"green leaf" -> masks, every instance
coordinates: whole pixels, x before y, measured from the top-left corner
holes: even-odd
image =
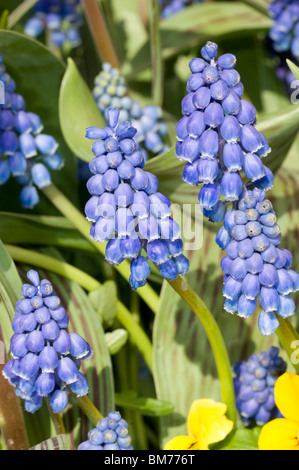
[[[66,71],[61,84],[59,103],[59,116],[62,133],[69,147],[77,157],[88,162],[94,157],[91,150],[92,141],[85,137],[86,129],[91,126],[102,127],[106,126],[105,122],[94,100],[92,95],[85,82],[81,76],[73,60],[69,57]]]
[[[51,171],[53,181],[58,187],[62,187],[66,196],[76,203],[77,173],[76,162],[65,143],[60,129],[58,117],[58,100],[61,81],[65,70],[64,64],[43,45],[39,42],[31,39],[24,35],[12,31],[0,30],[0,48],[4,56],[4,63],[8,72],[16,82],[16,92],[24,96],[27,104],[27,110],[38,114],[44,125],[44,133],[54,136],[59,144],[58,152],[65,158],[65,168],[61,171]],[[0,209],[20,211],[21,207],[19,200],[20,185],[12,178],[6,184],[0,187]],[[54,212],[53,206],[41,195],[41,203],[37,206],[36,211],[50,214]],[[15,194],[15,197],[7,197],[7,194]]]
[[[117,294],[117,290],[116,285],[114,281],[107,281],[99,288],[93,291],[88,295],[91,302],[95,310],[99,316],[101,320],[107,327],[112,326],[116,317]]]
[[[164,58],[172,57],[192,47],[197,46],[212,38],[215,41],[219,41],[222,37],[231,36],[237,37],[255,34],[262,31],[268,31],[273,23],[269,17],[252,7],[243,3],[235,1],[232,9],[232,2],[208,2],[191,6],[161,22],[160,30],[163,53]],[[140,48],[134,56],[130,55],[128,56],[123,68],[123,73],[129,77],[133,76],[150,67],[150,45],[148,40],[145,42],[140,42]]]
[[[299,67],[291,61],[288,59],[287,58],[287,63],[290,69],[297,79],[299,80]]]
[[[174,408],[173,404],[162,400],[158,400],[153,398],[137,397],[136,392],[132,391],[127,391],[115,394],[115,399],[117,406],[123,407],[127,410],[131,410],[140,413],[145,416],[149,416],[153,417],[162,416],[166,415],[172,412]]]
[[[8,354],[9,350],[10,339],[13,333],[11,322],[14,316],[15,309],[15,305],[20,295],[21,287],[22,283],[15,265],[13,261],[0,240],[0,326],[7,354]]]
[[[13,306],[13,311],[10,313],[11,319],[14,317],[14,306],[20,295],[22,283],[15,265],[13,261],[4,246],[0,239],[0,283],[7,293]]]
[[[258,434],[254,430],[244,429],[239,429],[229,435],[225,440],[216,445],[212,447],[212,450],[231,450],[229,451],[238,450],[254,451],[258,450]]]
[[[23,0],[19,6],[11,13],[8,19],[8,23],[7,27],[10,29],[14,27],[23,17],[29,11],[30,11],[37,2],[39,0]]]
[[[28,450],[35,451],[55,451],[59,450],[62,451],[66,451],[70,450],[70,447],[69,436],[62,434],[64,435],[58,435],[44,441],[39,444],[32,447]]]
[[[49,245],[73,248],[91,252],[96,251],[89,242],[74,228],[72,224],[63,217],[27,215],[4,212],[0,212],[1,223],[0,226],[0,239],[5,243],[17,245],[23,244],[40,245]]]
[[[105,334],[105,338],[107,346],[111,355],[114,355],[118,353],[126,343],[128,339],[129,336],[127,331],[123,329],[117,329],[112,332],[109,332]]]

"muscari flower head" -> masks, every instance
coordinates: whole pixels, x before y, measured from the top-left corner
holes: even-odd
[[[275,419],[265,425],[261,431],[258,444],[260,450],[299,450],[299,376],[293,373],[285,373],[277,379],[274,390],[275,403],[281,414],[282,418]]]
[[[34,7],[34,14],[26,23],[24,29],[25,34],[34,38],[38,38],[44,33],[48,34],[51,43],[56,47],[67,50],[77,47],[81,44],[80,28],[82,24],[82,15],[80,9],[80,0],[39,0]]]
[[[38,273],[32,269],[26,274],[31,283],[24,283],[21,290],[23,298],[17,301],[15,316],[12,322],[13,335],[10,344],[10,350],[12,357],[4,366],[3,375],[15,388],[15,394],[25,400],[25,409],[32,414],[41,407],[43,397],[48,397],[51,407],[55,413],[60,413],[65,409],[68,403],[68,388],[79,397],[87,395],[88,391],[88,384],[84,375],[80,372],[81,360],[87,359],[93,355],[90,346],[81,336],[74,332],[67,333],[69,318],[59,298],[55,294],[52,284],[46,279],[40,280]]]
[[[23,188],[20,194],[20,202],[24,208],[32,208],[39,203],[39,199],[38,188],[42,188],[51,184],[51,177],[50,170],[58,170],[62,168],[64,163],[62,156],[57,153],[58,144],[52,136],[42,133],[43,127],[39,116],[34,113],[26,111],[26,104],[24,99],[20,94],[16,93],[16,86],[15,82],[7,72],[1,54],[0,57],[0,80],[4,85],[4,97],[3,104],[0,105],[0,185],[5,184],[9,180],[12,175]]]
[[[159,0],[159,2],[161,6],[161,17],[164,19],[169,17],[177,13],[178,13],[190,5],[203,2],[205,0]]]
[[[271,347],[268,351],[258,354],[254,354],[246,361],[241,361],[234,365],[235,376],[234,381],[234,386],[236,398],[236,405],[243,423],[247,426],[253,424],[262,425],[280,416],[279,410],[275,404],[274,393],[274,387],[278,377],[285,373],[287,365],[279,355],[279,349],[275,347]]]
[[[272,40],[273,48],[279,53],[290,52],[295,59],[299,59],[299,0],[274,0],[269,6],[269,14],[273,19],[274,23],[269,32],[269,36]]]
[[[202,58],[193,58],[189,65],[192,73],[187,82],[187,93],[182,102],[182,112],[184,116],[177,125],[177,134],[176,157],[186,162],[183,174],[183,180],[187,183],[193,185],[202,185],[199,194],[198,199],[204,215],[214,222],[222,221],[228,205],[238,200],[243,190],[244,183],[252,183],[256,188],[270,189],[273,184],[273,176],[270,170],[263,164],[261,159],[269,153],[270,149],[265,136],[255,129],[256,117],[256,111],[253,105],[242,98],[244,90],[239,74],[235,68],[237,58],[232,54],[223,54],[216,60],[218,47],[215,43],[209,42],[201,49]]]
[[[225,415],[228,407],[225,404],[216,402],[211,399],[200,399],[194,401],[191,406],[188,416],[187,424],[188,432],[188,436],[177,436],[166,443],[164,450],[209,450],[209,446],[215,443],[222,441],[233,430],[233,422],[228,419]]]
[[[96,78],[93,93],[94,98],[101,112],[108,123],[107,109],[116,107],[120,110],[119,121],[130,121],[136,130],[135,139],[139,144],[145,160],[148,160],[148,152],[152,155],[157,155],[165,152],[168,148],[163,141],[168,132],[166,123],[163,120],[162,111],[159,107],[152,105],[143,107],[135,100],[130,97],[128,88],[123,78],[118,70],[113,68],[109,63],[105,63],[101,72]]]
[[[182,254],[183,244],[180,235],[180,228],[171,216],[172,212],[170,200],[158,191],[158,178],[143,169],[144,158],[135,139],[136,130],[129,121],[118,123],[119,113],[118,108],[112,108],[107,111],[109,127],[101,129],[93,127],[87,129],[86,137],[95,141],[91,147],[95,157],[89,164],[90,171],[93,175],[87,183],[87,189],[92,196],[85,206],[85,213],[88,220],[92,221],[90,236],[94,241],[103,242],[108,242],[106,249],[106,260],[111,264],[118,265],[125,259],[131,259],[131,272],[130,283],[133,289],[144,286],[150,273],[149,259],[159,268],[161,275],[165,278],[173,280],[180,274],[184,275],[188,272],[189,264],[187,258]],[[143,248],[147,256],[142,255]]]
[[[133,450],[132,441],[128,429],[128,423],[122,418],[120,413],[116,411],[108,413],[108,417],[100,419],[96,427],[88,433],[88,440],[79,444],[78,450]]]
[[[223,307],[230,313],[236,313],[239,317],[247,318],[254,314],[259,305],[263,308],[259,315],[258,326],[263,335],[272,335],[279,326],[277,315],[283,318],[291,317],[295,312],[295,304],[289,294],[298,290],[299,286],[299,274],[290,268],[292,261],[292,256],[289,251],[279,246],[281,242],[281,235],[276,215],[270,201],[265,198],[265,191],[258,189],[244,191],[235,209],[230,210],[225,214],[224,225],[219,231],[216,237],[216,242],[226,253],[221,262],[221,266],[225,275],[224,279],[223,294],[226,299]]]
[[[298,65],[299,57],[299,4],[298,0],[276,0],[269,4],[269,13],[273,20],[273,25],[266,39],[266,44],[270,55],[274,62],[278,79],[286,86],[286,89],[289,94],[292,92],[292,84],[296,79],[294,75],[288,66],[286,60],[289,59]]]

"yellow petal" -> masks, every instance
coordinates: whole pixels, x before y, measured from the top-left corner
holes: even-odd
[[[225,417],[225,415],[227,408],[225,404],[217,402],[211,399],[201,399],[193,402],[188,417],[188,433],[203,445],[207,446],[210,444],[223,440],[231,431],[233,427],[233,423]]]
[[[276,404],[279,409],[285,418],[292,420],[299,421],[299,376],[293,373],[285,373],[279,377],[276,383],[275,388],[275,398]]]
[[[299,450],[299,423],[295,421],[290,420],[281,418],[271,421],[264,426],[261,431],[258,444],[260,450]]]
[[[164,450],[189,450],[191,447],[196,445],[196,440],[193,438],[189,436],[179,436],[174,438],[167,442],[164,448]]]

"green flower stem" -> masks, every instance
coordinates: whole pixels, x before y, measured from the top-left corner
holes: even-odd
[[[51,184],[42,190],[46,196],[52,203],[79,231],[104,257],[105,255],[105,250],[106,244],[92,241],[90,238],[90,224],[81,213],[63,194],[55,185]],[[159,297],[149,284],[137,290],[139,295],[155,314],[157,310],[159,301]],[[120,274],[128,281],[130,276],[130,264],[125,261],[120,265],[115,267]]]
[[[152,100],[155,105],[162,107],[163,101],[163,96],[164,74],[163,70],[164,66],[163,61],[161,40],[159,27],[160,23],[160,15],[159,0],[148,0],[149,28],[150,33],[151,55],[153,76],[152,81]]]
[[[292,356],[297,348],[298,351],[299,345],[299,336],[296,331],[293,327],[288,319],[284,319],[276,315],[280,325],[276,332],[278,338],[282,346],[286,352],[293,366],[299,375],[299,362],[297,365],[293,359],[292,361]],[[293,343],[293,348],[292,346]]]
[[[76,397],[73,393],[72,396],[76,401],[78,405],[83,412],[88,418],[93,425],[96,426],[99,420],[103,418],[103,416],[97,409],[90,400],[87,396],[80,397]]]
[[[89,275],[77,268],[67,263],[43,254],[11,245],[5,245],[6,249],[14,261],[36,266],[53,272],[77,283],[83,287],[86,291],[90,292],[101,287],[101,283]],[[144,358],[150,370],[152,370],[152,346],[148,337],[144,331],[128,310],[125,305],[118,301],[117,302],[117,318],[127,330],[133,342],[137,346]]]
[[[187,303],[202,323],[212,348],[217,368],[221,387],[222,400],[227,406],[227,416],[236,424],[236,411],[234,390],[232,376],[231,367],[225,343],[219,327],[212,314],[201,299],[191,288],[188,284],[182,277],[178,277],[175,281],[169,281],[169,283],[175,290]]]
[[[9,15],[7,23],[7,27],[8,29],[12,29],[22,18],[37,2],[39,0],[25,0]]]
[[[119,61],[115,50],[106,24],[100,7],[97,0],[81,0],[84,8],[87,21],[96,47],[102,63],[108,62],[115,68],[120,69]]]
[[[0,29],[7,29],[9,13],[9,10],[4,10],[1,15],[0,22]]]
[[[50,405],[49,400],[47,397],[46,400],[47,405],[50,415],[51,419],[56,431],[57,435],[62,434],[66,434],[66,431],[62,417],[63,416],[59,413],[54,413]]]
[[[0,404],[1,426],[1,430],[3,434],[7,449],[8,450],[28,450],[29,444],[23,415],[19,400],[15,394],[13,388],[2,374],[4,364],[0,366]]]

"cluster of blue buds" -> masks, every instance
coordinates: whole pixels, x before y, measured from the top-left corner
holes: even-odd
[[[4,64],[2,55],[0,53],[0,80],[4,85],[4,95],[0,105],[0,185],[5,184],[12,175],[23,188],[20,194],[20,200],[23,207],[28,209],[33,207],[39,203],[39,196],[37,188],[42,188],[51,184],[51,179],[50,170],[58,170],[63,167],[64,161],[61,155],[57,153],[58,144],[52,136],[42,133],[43,126],[38,115],[26,111],[26,104],[24,98],[19,94],[15,92],[16,88],[15,82],[7,72]]]
[[[222,55],[216,60],[218,47],[214,42],[208,42],[201,50],[202,58],[193,58],[189,65],[192,73],[187,82],[187,94],[182,101],[182,113],[184,117],[178,122],[177,131],[176,157],[186,163],[183,174],[183,180],[187,183],[193,185],[202,185],[198,198],[204,215],[214,222],[221,222],[224,217],[228,204],[237,201],[243,191],[244,183],[249,184],[253,182],[255,187],[267,190],[273,187],[273,173],[263,164],[261,159],[271,152],[267,140],[264,135],[255,128],[256,118],[256,111],[253,105],[246,100],[242,98],[244,90],[239,74],[235,68],[236,62],[236,57],[229,53]]]
[[[263,310],[259,315],[258,326],[263,335],[272,335],[279,326],[279,322],[276,315],[285,318],[292,316],[295,312],[295,304],[289,294],[299,289],[299,274],[290,268],[292,261],[292,256],[289,251],[279,246],[281,242],[281,234],[276,215],[270,201],[265,198],[265,192],[256,188],[251,191],[247,190],[241,196],[236,209],[228,210],[224,219],[224,225],[219,231],[216,237],[216,242],[226,253],[221,262],[222,269],[225,274],[223,292],[225,299],[224,309],[230,313],[246,318],[254,314],[259,304]]]
[[[273,42],[273,48],[278,52],[290,52],[294,58],[299,59],[299,0],[274,0],[269,7],[269,13],[274,20],[274,24],[268,34]]]
[[[81,44],[80,28],[83,21],[80,9],[80,0],[39,0],[34,7],[34,16],[29,19],[25,25],[24,31],[29,37],[37,38],[44,33],[48,34],[51,43],[56,47],[67,50],[77,47]]]
[[[23,298],[17,301],[15,316],[12,322],[13,335],[10,344],[10,350],[12,357],[4,366],[3,375],[15,388],[15,394],[25,400],[25,409],[32,414],[41,407],[43,397],[48,397],[54,413],[60,413],[65,409],[68,403],[67,386],[77,397],[85,396],[88,392],[88,384],[84,375],[80,372],[81,360],[87,359],[93,355],[90,346],[81,336],[73,332],[67,333],[69,318],[59,298],[55,294],[52,284],[47,280],[40,280],[38,273],[32,269],[26,274],[32,284],[23,284],[21,291]]]
[[[135,138],[136,130],[128,120],[118,123],[119,117],[119,109],[113,107],[107,111],[109,127],[101,129],[94,127],[87,128],[86,137],[95,141],[92,146],[92,150],[95,156],[88,165],[93,176],[87,181],[87,189],[92,196],[85,206],[85,213],[88,220],[92,221],[90,236],[96,242],[108,242],[106,248],[106,259],[110,264],[119,265],[125,259],[131,259],[131,270],[130,283],[133,289],[144,286],[150,273],[149,259],[158,267],[162,276],[173,281],[179,274],[185,275],[189,268],[189,262],[183,254],[183,245],[180,235],[180,227],[171,216],[172,212],[170,200],[158,191],[159,182],[156,176],[144,170],[144,157]],[[147,258],[141,254],[143,248],[147,254]]]
[[[235,364],[234,369],[235,376],[234,381],[234,386],[236,398],[236,405],[243,423],[247,426],[252,424],[256,424],[261,426],[274,419],[282,417],[275,403],[274,392],[274,387],[278,377],[285,373],[287,365],[279,355],[279,349],[275,347],[271,347],[268,351],[258,354],[254,354],[246,361],[241,361]]]
[[[100,419],[95,428],[88,433],[88,440],[79,445],[78,450],[128,450],[133,450],[132,441],[128,431],[128,424],[121,416],[119,412],[114,411],[109,413],[107,418]]]
[[[117,107],[120,112],[119,121],[125,121],[129,120],[137,131],[134,139],[139,143],[145,160],[148,160],[148,153],[155,156],[164,152],[170,148],[162,141],[168,134],[167,124],[162,120],[162,110],[158,106],[150,105],[143,107],[129,96],[129,91],[124,79],[120,74],[119,70],[112,68],[111,64],[105,63],[100,74],[96,77],[93,92],[94,98],[103,116],[107,120],[107,109]]]
[[[274,62],[278,79],[285,85],[288,95],[292,92],[292,84],[296,79],[294,75],[287,64],[287,59],[289,59],[293,62],[298,65],[299,57],[299,2],[292,0],[274,0],[269,6],[269,15],[273,18],[274,22],[273,26],[270,30],[266,39],[266,43],[270,56]]]
[[[190,5],[203,2],[205,0],[159,0],[159,2],[161,6],[161,17],[164,19],[169,17],[177,13],[178,13]]]

